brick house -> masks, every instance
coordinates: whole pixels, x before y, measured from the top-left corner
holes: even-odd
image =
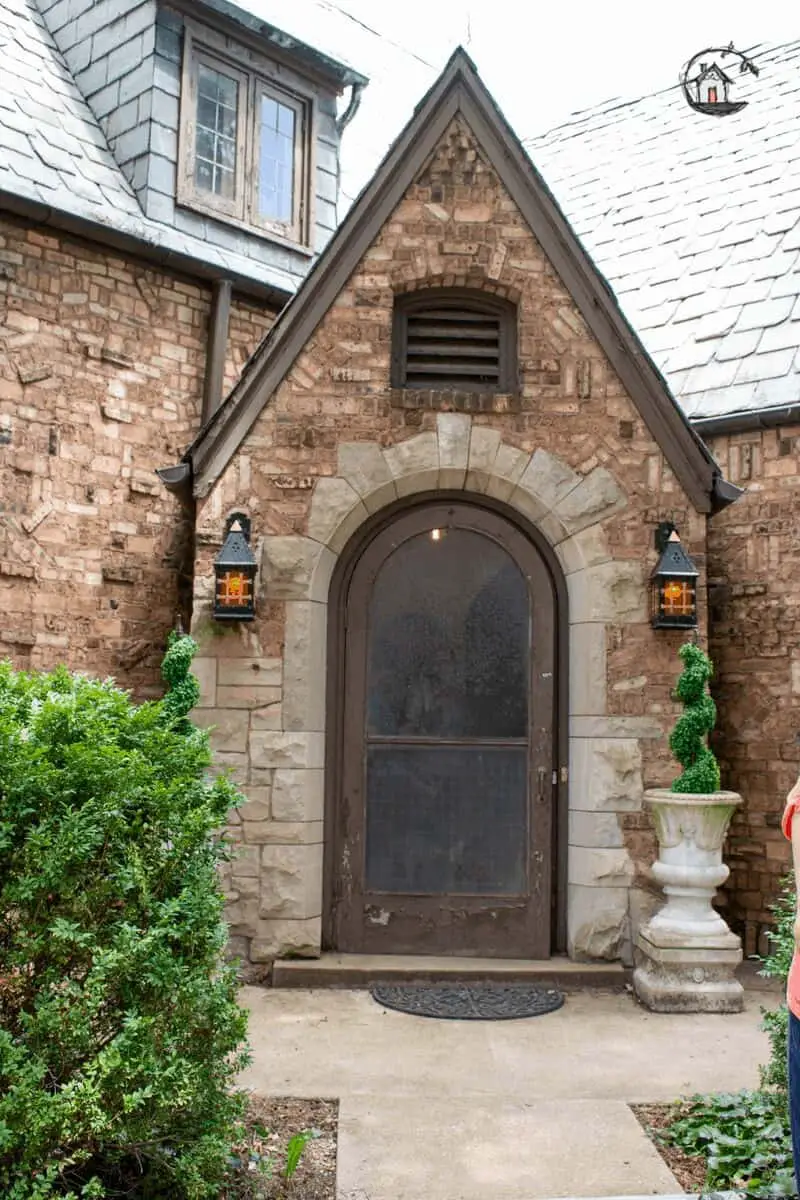
[[[217,405],[335,228],[339,143],[344,121],[336,116],[338,94],[357,96],[365,77],[227,3],[163,5],[151,0],[0,0],[0,45],[5,59],[0,108],[0,443],[0,653],[35,669],[61,662],[116,677],[143,696],[155,693],[164,638],[180,609],[189,620],[194,512],[163,489],[154,470],[182,451]]]
[[[791,691],[777,693],[792,654],[777,627],[791,602],[761,544],[792,545],[779,498],[749,481],[789,475],[766,464],[793,457],[766,433],[699,438],[688,388],[667,388],[655,334],[630,318],[623,271],[616,280],[565,185],[557,197],[620,296],[609,288],[462,51],[453,57],[334,236],[338,137],[366,79],[221,0],[179,5],[0,0],[0,35],[15,39],[15,87],[0,102],[11,158],[0,167],[5,312],[0,345],[0,448],[4,510],[2,651],[35,668],[64,659],[153,694],[165,632],[180,610],[201,644],[199,721],[213,727],[217,755],[248,795],[234,828],[243,848],[226,881],[233,943],[251,962],[337,950],[624,959],[655,900],[647,875],[655,848],[641,793],[673,774],[666,742],[679,634],[652,630],[646,605],[655,525],[672,519],[699,570],[700,627],[719,659],[724,762],[748,806],[731,846],[740,872],[730,907],[754,940],[775,878],[775,789],[792,780]],[[257,570],[253,621],[214,620],[214,562],[233,517],[248,523]],[[765,595],[771,596],[776,661],[746,660],[771,697],[761,710],[737,694],[735,633],[762,626]],[[567,156],[557,130],[533,156],[544,166]],[[774,775],[747,748],[769,736]],[[349,87],[351,100],[337,124],[335,95]],[[50,138],[40,132],[52,105],[61,106]]]

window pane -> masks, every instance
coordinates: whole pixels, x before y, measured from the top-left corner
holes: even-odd
[[[395,747],[373,745],[368,748],[367,770],[366,886],[369,891],[420,894],[470,893],[474,894],[519,895],[526,893],[526,866],[528,838],[527,803],[527,747]]]
[[[295,114],[294,110],[262,92],[260,110],[258,207],[261,218],[287,223],[293,220],[294,196]]]
[[[525,738],[528,732],[528,687],[530,632],[530,604],[527,583],[512,557],[496,542],[481,534],[465,529],[433,530],[404,541],[383,565],[374,584],[369,613],[368,686],[367,732],[372,736],[420,736],[450,738]]]
[[[198,99],[196,123],[196,155],[195,182],[198,189],[211,192],[226,199],[233,199],[235,194],[236,138],[238,111],[238,83],[236,79],[201,63],[198,68]]]

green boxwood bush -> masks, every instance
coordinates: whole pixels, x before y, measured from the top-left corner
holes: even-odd
[[[173,636],[163,669],[171,688],[163,701],[138,706],[116,686],[59,670],[43,675],[21,673],[0,663],[0,1194],[7,1200],[133,1196],[185,1200],[219,1195],[231,1147],[239,1133],[243,1101],[231,1085],[244,1061],[245,1014],[236,1003],[234,969],[221,959],[227,933],[216,869],[229,853],[219,832],[238,797],[227,780],[206,778],[210,757],[206,735],[185,718],[196,697],[196,684],[189,674],[192,640]]]

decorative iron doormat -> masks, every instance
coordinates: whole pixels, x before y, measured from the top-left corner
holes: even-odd
[[[564,996],[560,991],[524,984],[481,983],[477,984],[377,984],[370,987],[372,998],[386,1008],[423,1017],[466,1020],[508,1020],[538,1016],[558,1010],[564,1003]]]

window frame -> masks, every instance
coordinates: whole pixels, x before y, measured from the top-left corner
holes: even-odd
[[[517,305],[505,298],[473,288],[445,288],[433,287],[397,294],[394,299],[392,323],[391,387],[406,391],[464,392],[497,395],[515,395],[519,393],[517,335],[518,319]],[[408,358],[408,319],[423,310],[435,306],[459,308],[498,318],[498,379],[496,384],[488,384],[484,381],[469,383],[461,379],[456,386],[447,384],[444,375],[441,387],[433,388],[427,385],[421,388],[407,384]]]
[[[251,232],[278,241],[309,253],[312,224],[310,184],[313,172],[314,99],[312,94],[277,84],[269,78],[265,64],[262,70],[250,61],[243,67],[232,60],[231,53],[215,47],[212,33],[186,23],[184,33],[178,148],[177,204]],[[239,86],[234,199],[230,201],[197,187],[195,175],[198,92],[198,77],[200,64],[235,78]],[[289,223],[258,215],[258,185],[260,152],[259,119],[261,95],[268,95],[295,112],[295,131],[292,217]],[[243,46],[242,58],[249,58]]]

